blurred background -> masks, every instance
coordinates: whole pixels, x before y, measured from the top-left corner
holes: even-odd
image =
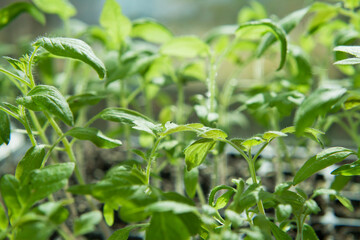
[[[201,36],[214,26],[226,24],[236,24],[238,12],[243,8],[247,7],[252,0],[154,0],[118,0],[122,7],[123,13],[132,20],[145,17],[154,18],[168,27],[177,35],[182,34],[196,34]],[[0,32],[0,43],[6,43],[10,44],[14,41],[20,41],[26,35],[34,37],[48,34],[62,23],[56,15],[47,15],[47,23],[44,27],[26,14],[21,15]],[[77,15],[73,17],[89,25],[97,25],[103,4],[105,0],[70,0],[77,10]],[[270,0],[260,0],[259,2],[263,4],[267,11],[268,17],[281,18],[293,11],[308,5],[314,1],[308,0]],[[17,0],[0,0],[0,8],[12,3]],[[4,48],[0,53],[4,53]]]

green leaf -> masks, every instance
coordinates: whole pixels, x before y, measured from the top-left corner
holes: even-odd
[[[187,240],[190,238],[190,234],[184,222],[180,218],[180,217],[170,212],[162,212],[158,213],[154,213],[150,221],[150,225],[147,230],[145,235],[147,240],[160,240],[158,239],[167,240],[175,240],[173,239],[182,240]]]
[[[245,146],[242,145],[242,143],[246,140],[240,138],[236,138],[229,140],[242,150],[245,151],[247,150]]]
[[[27,185],[31,194],[27,200],[28,202],[32,203],[42,199],[66,186],[68,182],[68,179],[71,175],[74,169],[75,165],[74,163],[62,163],[60,164],[55,164],[47,166],[41,169],[34,170],[30,173],[28,177],[29,181]]]
[[[171,212],[175,214],[193,213],[197,213],[197,210],[195,206],[190,205],[183,203],[172,201],[159,201],[154,203],[153,203],[148,206],[147,206],[146,210],[152,212]]]
[[[197,132],[195,133],[200,133],[201,129],[205,126],[199,123],[195,123],[183,125],[178,125],[169,121],[165,123],[165,129],[161,134],[160,132],[160,136],[164,136],[163,137],[173,133],[188,131]]]
[[[242,7],[240,11],[238,13],[237,22],[240,24],[251,20],[255,20],[262,19],[267,17],[267,13],[265,8],[260,2],[256,1],[250,1],[249,4],[251,6],[246,6]]]
[[[258,137],[252,137],[250,138],[249,138],[245,140],[241,143],[247,150],[254,146],[258,145],[266,141],[262,138]]]
[[[303,227],[303,239],[306,240],[319,240],[319,239],[316,234],[313,228],[309,225],[305,223]]]
[[[103,79],[106,75],[106,70],[104,65],[102,61],[95,55],[90,46],[83,41],[78,39],[58,37],[54,38],[42,37],[33,42],[33,46],[40,46],[42,47],[52,54],[58,56],[70,58],[74,59],[79,60],[91,66],[98,74],[100,79]]]
[[[64,207],[62,206],[64,205],[66,200],[58,202],[47,202],[40,205],[35,208],[34,211],[35,212],[40,215],[46,216],[48,219],[45,221],[58,225],[66,221],[66,220],[69,216],[69,214],[68,210]]]
[[[205,40],[208,44],[212,43],[213,41],[219,38],[229,35],[234,35],[238,26],[236,25],[224,25],[222,26],[216,27],[214,28],[206,35]]]
[[[311,20],[309,24],[308,29],[309,34],[313,34],[314,33],[322,27],[327,25],[330,21],[338,15],[338,11],[340,10],[340,6],[336,4],[331,4],[319,2],[315,2],[311,7],[309,11],[311,12],[315,12],[316,13],[314,17]]]
[[[275,193],[281,192],[287,190],[289,190],[292,186],[292,182],[288,181],[286,182],[281,183],[277,185],[276,185],[275,189]]]
[[[229,209],[226,209],[225,211],[225,215],[226,219],[229,219],[234,227],[239,227],[244,224],[244,219],[236,212]]]
[[[265,132],[262,136],[262,138],[266,140],[267,141],[269,141],[275,138],[280,137],[284,137],[288,135],[284,133],[279,131],[267,131],[269,132]]]
[[[211,190],[208,201],[209,205],[215,208],[215,209],[219,209],[225,207],[229,200],[236,191],[236,190],[231,187],[224,185],[219,185],[221,186],[217,186]],[[227,190],[226,193],[221,196],[219,197],[215,200],[215,196],[218,191],[220,191],[221,190]],[[223,203],[225,203],[225,206],[223,206]],[[227,193],[230,193],[226,195],[225,194]],[[225,197],[222,197],[223,196]]]
[[[312,125],[315,120],[319,115],[323,115],[333,108],[333,106],[337,104],[343,98],[346,93],[346,89],[342,88],[324,88],[320,89],[317,89],[306,98],[299,107],[295,115],[295,120],[294,118],[296,133],[302,134],[306,128]]]
[[[261,198],[261,194],[263,191],[262,187],[258,184],[252,184],[242,193],[237,201],[238,202],[235,202],[237,210],[237,212],[242,212],[242,211],[251,207],[257,204],[257,203]]]
[[[160,201],[150,204],[145,210],[153,213],[153,217],[156,213],[171,213],[177,216],[182,222],[184,224],[190,235],[194,235],[197,234],[200,227],[201,222],[200,219],[199,214],[196,207],[187,203],[183,203],[183,200],[179,200],[182,202],[176,202],[180,199],[175,199],[177,200],[176,201],[170,200],[164,201]],[[150,226],[151,228],[151,224],[150,222]]]
[[[359,6],[360,4],[358,0],[345,0],[343,1],[344,3],[345,8],[353,9]]]
[[[325,189],[321,188],[323,189],[316,189],[313,194],[312,197],[313,198],[320,195],[326,195],[335,196],[342,204],[344,206],[351,211],[354,211],[354,207],[352,205],[351,201],[347,198],[342,195],[337,191],[333,189]]]
[[[152,62],[145,74],[145,77],[146,81],[155,83],[153,82],[159,81],[158,85],[160,85],[166,82],[165,77],[166,76],[174,76],[175,72],[172,62],[171,58],[167,56],[159,56]],[[158,80],[160,79],[161,81]]]
[[[151,19],[139,19],[133,22],[133,26],[131,32],[131,37],[136,38],[141,38],[149,42],[158,43],[162,44],[167,42],[173,38],[173,34],[166,27],[159,23]]]
[[[321,189],[316,189],[313,193],[311,197],[312,198],[314,198],[320,195],[334,195],[334,197],[337,193],[337,191],[333,189],[319,188]]]
[[[1,202],[0,205],[0,231],[1,229],[0,233],[2,230],[6,230],[9,224],[6,212],[5,211],[4,207]]]
[[[230,200],[235,193],[235,191],[233,190],[228,190],[227,192],[218,197],[214,206],[215,209],[221,209],[227,206]]]
[[[287,190],[283,190],[275,193],[275,198],[283,204],[290,204],[294,213],[295,213],[300,210],[301,211],[303,206],[305,202],[305,198],[303,197],[299,194],[292,191]]]
[[[305,7],[305,8],[295,11],[291,13],[282,19],[280,20],[279,24],[282,26],[286,33],[288,33],[296,27],[304,17],[307,13],[309,11],[309,7]]]
[[[291,240],[292,238],[282,230],[275,224],[272,222],[268,220],[267,220],[270,227],[271,231],[275,238],[275,239],[280,240]]]
[[[309,6],[305,8],[301,9],[293,12],[288,15],[279,21],[279,25],[283,28],[283,30],[287,33],[291,32],[300,22],[304,17],[309,10]],[[263,38],[261,42],[257,51],[260,57],[268,48],[270,46],[276,41],[276,37],[272,34],[268,32]]]
[[[16,168],[15,176],[20,182],[24,182],[24,181],[28,176],[32,170],[41,168],[42,162],[45,156],[45,147],[41,145],[37,145],[32,147],[26,152],[25,156],[21,159]]]
[[[345,110],[349,110],[357,107],[360,106],[360,97],[357,93],[355,96],[349,96],[344,103],[344,106]]]
[[[100,118],[109,121],[119,122],[122,123],[132,125],[134,129],[135,129],[149,133],[154,136],[156,136],[156,135],[159,130],[159,126],[154,124],[149,118],[143,115],[142,114],[132,110],[123,108],[108,108],[106,109],[105,109],[97,115],[97,118]]]
[[[359,64],[360,62],[360,58],[348,58],[346,59],[337,61],[333,64],[340,65],[352,65]]]
[[[91,195],[92,191],[93,188],[95,184],[89,184],[87,185],[77,185],[71,186],[66,190],[69,192],[75,194],[87,195]]]
[[[20,61],[19,59],[15,59],[10,57],[4,56],[3,58],[7,60],[11,65],[14,69],[25,72],[24,64],[25,66],[24,62]],[[29,81],[27,80],[26,80],[27,82]]]
[[[280,42],[281,46],[281,57],[279,66],[277,70],[280,70],[284,65],[286,60],[287,50],[287,44],[286,33],[282,27],[276,23],[269,19],[265,19],[263,20],[256,21],[252,21],[242,24],[240,24],[237,30],[237,35],[239,35],[240,30],[244,28],[251,27],[258,27],[256,26],[266,27],[270,29],[271,33],[273,33]],[[260,56],[263,52],[258,51],[256,56]]]
[[[106,137],[101,131],[95,128],[89,128],[75,127],[66,132],[65,135],[74,137],[75,138],[83,140],[88,140],[95,144],[97,147],[108,149],[117,147],[122,145],[122,142],[119,140]]]
[[[306,162],[299,170],[294,177],[293,184],[296,185],[303,181],[317,172],[325,168],[341,161],[348,157],[350,155],[355,153],[351,150],[345,148],[339,147],[333,147],[322,151],[308,160]]]
[[[122,14],[122,11],[120,6],[116,0],[106,0],[100,18],[100,25],[105,28],[107,33],[110,38],[110,46],[115,49],[119,49],[122,43],[126,37],[130,34],[131,30],[131,21],[127,17]]]
[[[133,222],[141,221],[147,218],[151,214],[144,211],[145,207],[157,200],[158,194],[156,196],[157,190],[150,187],[146,184],[147,179],[145,173],[139,170],[136,166],[132,167],[129,165],[120,165],[115,167],[114,167],[108,171],[104,179],[95,184],[88,185],[74,188],[75,187],[70,188],[68,191],[80,194],[90,194],[97,199],[106,204],[110,204],[113,209],[117,209],[120,205],[120,216],[124,221]]]
[[[18,195],[19,187],[20,189],[20,183],[13,175],[7,174],[1,178],[0,183],[0,189],[2,198],[4,201],[8,210],[8,214],[10,221],[11,221],[17,218],[22,208]]]
[[[194,197],[196,193],[196,188],[198,184],[199,172],[197,168],[194,168],[189,171],[185,171],[184,174],[184,182],[186,194],[191,198],[195,198]]]
[[[347,198],[339,194],[335,195],[335,197],[340,201],[343,206],[344,206],[349,210],[353,212],[354,211],[354,207],[352,205],[351,201]]]
[[[10,122],[8,114],[0,110],[0,146],[3,142],[6,144],[8,144],[10,141],[10,131],[11,125],[10,127]]]
[[[309,198],[308,197],[308,196],[304,190],[298,187],[295,187],[296,193],[303,197],[305,199]]]
[[[300,87],[299,90],[302,88],[304,89],[308,88],[307,86],[311,85],[311,83],[313,75],[312,65],[310,63],[310,59],[305,50],[299,47],[295,46],[290,46],[289,53],[290,57],[292,57],[293,61],[289,61],[289,72],[292,77],[291,83],[292,82]],[[299,101],[304,96],[298,92],[294,92],[300,96],[295,100]]]
[[[322,139],[321,141],[321,136],[325,134],[325,133],[317,129],[311,128],[305,128],[304,132],[304,136],[309,138],[317,142],[323,146]],[[286,133],[296,133],[295,126],[291,126],[286,128],[285,128],[281,130],[281,132]]]
[[[216,129],[204,127],[202,133],[198,136],[205,138],[213,139],[214,140],[221,139],[225,139],[227,138],[227,134],[223,131],[219,129]]]
[[[68,19],[73,16],[77,14],[76,8],[67,0],[33,0],[33,2],[38,8],[47,13],[52,14],[56,14],[58,15],[64,20]]]
[[[102,217],[102,216],[101,212],[96,210],[96,211],[87,212],[87,213],[81,215],[79,218],[75,219],[74,228],[74,232],[75,236],[83,235],[84,234],[94,231],[95,227],[95,225],[99,223],[101,221]]]
[[[206,67],[205,63],[202,59],[200,60],[191,62],[182,67],[179,71],[180,77],[183,80],[179,80],[185,83],[190,80],[194,80],[205,81],[207,77],[206,71]]]
[[[338,51],[347,53],[356,56],[354,57],[360,58],[360,47],[358,46],[338,46],[334,48],[334,51]]]
[[[290,204],[281,204],[277,205],[275,209],[276,209],[275,214],[276,212],[276,218],[278,222],[281,222],[290,217],[290,216],[292,212],[292,208]]]
[[[272,239],[272,238],[267,231],[266,233],[263,229],[263,226],[259,227],[260,226],[254,226],[250,228],[243,228],[241,232],[246,234],[246,236],[245,240],[268,240]]]
[[[31,3],[25,2],[15,2],[1,9],[0,10],[0,29],[4,28],[7,25],[12,21],[19,15],[22,13],[26,12],[30,14],[33,18],[42,24],[45,24],[45,16],[35,7]]]
[[[179,57],[189,58],[202,57],[207,57],[210,53],[209,46],[200,39],[194,36],[182,36],[184,37],[180,37],[174,38],[164,44],[160,49],[160,53],[164,55]]]
[[[215,141],[211,139],[204,138],[196,141],[191,144],[186,148],[184,152],[185,156],[185,161],[187,168],[188,172],[189,171],[195,167],[199,166],[205,159],[208,153],[214,146],[216,142]]]
[[[335,62],[334,64],[341,65],[350,65],[359,64],[360,62],[360,47],[356,46],[338,46],[334,48],[334,51],[338,51],[343,52],[356,56],[356,58],[349,58]]]
[[[137,225],[133,225],[127,226],[116,231],[107,239],[110,240],[127,240],[129,236],[130,231],[131,231],[136,228],[144,226],[144,224],[135,224]]]
[[[103,214],[105,221],[108,226],[112,226],[114,222],[114,209],[108,204],[104,204],[103,210]]]
[[[72,110],[81,108],[82,107],[88,105],[94,105],[98,103],[103,99],[106,97],[104,96],[100,96],[96,93],[84,93],[82,94],[74,95],[67,98],[67,101],[69,105]]]
[[[313,199],[310,199],[306,201],[304,207],[305,205],[306,209],[305,214],[308,215],[314,215],[321,211],[320,207],[318,205]]]
[[[112,72],[111,76],[107,79],[106,83],[107,85],[114,81],[128,78],[135,75],[147,76],[148,75],[152,65],[155,62],[159,59],[159,55],[152,52],[152,50],[146,49],[142,49],[138,50],[130,50],[124,53],[120,59],[120,63],[116,63],[116,65],[111,67],[108,71]],[[153,80],[147,78],[149,84]],[[151,91],[150,94],[154,94]],[[156,87],[158,86],[153,86]]]
[[[38,85],[31,90],[26,97],[22,97],[17,99],[17,103],[26,107],[34,111],[47,111],[51,113],[59,118],[68,125],[73,126],[73,115],[68,104],[66,100],[63,96],[55,87],[46,85]]]
[[[271,230],[270,226],[269,221],[264,215],[260,214],[258,215],[256,215],[253,219],[254,226],[259,227],[262,233],[267,237],[264,238],[260,238],[263,239],[270,240],[271,238],[270,234]]]
[[[358,161],[348,164],[346,164],[338,168],[331,172],[331,174],[335,175],[348,176],[355,176],[360,175],[360,161]]]
[[[27,221],[26,221],[18,227],[15,235],[14,240],[19,240],[28,239],[30,235],[32,239],[43,240],[48,240],[55,230],[53,226],[51,226],[48,222],[36,220],[30,221],[31,220]],[[24,219],[25,218],[26,220],[26,215],[22,218]]]
[[[14,113],[18,115],[20,115],[20,110],[18,106],[15,106],[11,104],[6,102],[2,102],[3,107],[4,106]]]
[[[330,188],[336,190],[336,191],[340,191],[344,189],[344,188],[349,182],[352,178],[353,177],[349,176],[336,175],[335,178],[331,184]]]

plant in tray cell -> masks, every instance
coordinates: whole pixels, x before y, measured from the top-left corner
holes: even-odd
[[[96,57],[91,48],[82,40],[67,38],[51,38],[43,37],[38,39],[33,43],[34,51],[20,59],[6,58],[15,71],[11,71],[1,68],[1,72],[5,74],[7,79],[14,84],[23,95],[10,102],[2,102],[0,107],[1,113],[1,143],[9,144],[10,138],[10,123],[9,118],[14,118],[23,126],[33,146],[27,152],[17,166],[15,176],[10,174],[1,177],[1,194],[7,209],[8,217],[3,216],[2,238],[21,239],[30,234],[38,239],[47,239],[56,231],[68,240],[75,237],[63,222],[70,216],[76,218],[78,214],[71,195],[65,194],[63,200],[55,200],[54,193],[66,187],[69,179],[74,171],[78,183],[85,183],[72,147],[76,139],[92,141],[95,145],[105,148],[112,148],[122,145],[119,140],[108,138],[96,128],[74,127],[74,117],[69,105],[65,98],[56,87],[49,85],[41,85],[37,84],[31,69],[38,58],[39,51],[46,51],[54,55],[77,60],[88,64],[96,71],[100,78],[104,78],[106,74],[105,68],[100,59]],[[54,150],[66,152],[70,162],[45,165]],[[83,229],[73,233],[77,235],[83,234],[93,229],[83,231],[84,224],[94,225],[100,222],[101,218],[86,224],[82,215],[77,221],[77,228]],[[55,141],[51,143],[46,133],[51,129],[58,136]],[[42,126],[38,118],[42,115],[48,120]],[[46,197],[50,200],[40,205],[33,205]],[[95,214],[99,214],[92,202],[88,200]],[[68,132],[63,123],[72,128]],[[67,137],[74,137],[70,143]],[[64,147],[57,147],[61,141]],[[70,213],[65,207],[69,205]],[[54,156],[53,161],[59,161]],[[10,224],[5,224],[8,220]]]
[[[220,129],[210,128],[198,123],[181,125],[169,122],[164,125],[156,123],[139,113],[121,108],[110,108],[104,110],[94,117],[93,120],[100,119],[118,122],[129,125],[134,129],[146,132],[154,138],[154,144],[149,154],[138,152],[147,168],[143,169],[140,163],[125,162],[115,167],[109,171],[103,180],[93,184],[72,186],[69,191],[75,194],[86,194],[91,195],[105,204],[103,211],[108,224],[113,224],[113,211],[118,210],[121,218],[132,224],[115,232],[112,237],[128,236],[130,230],[137,228],[144,230],[147,239],[157,239],[160,235],[167,240],[177,235],[179,239],[186,239],[190,236],[199,234],[204,239],[223,238],[227,236],[237,236],[245,235],[251,239],[255,239],[259,236],[266,238],[273,236],[277,239],[291,239],[287,232],[291,229],[296,228],[297,240],[309,236],[316,236],[311,226],[306,224],[307,217],[318,212],[319,208],[313,198],[321,194],[332,195],[339,199],[347,208],[352,209],[350,201],[335,190],[325,189],[316,190],[310,197],[300,188],[294,187],[319,171],[343,160],[354,152],[346,148],[336,147],[327,149],[310,158],[300,169],[294,177],[293,182],[280,183],[273,193],[266,191],[256,173],[255,163],[261,153],[274,138],[284,137],[296,131],[296,127],[289,127],[279,131],[270,131],[248,139],[228,139],[227,134]],[[195,177],[187,180],[186,188],[189,199],[175,192],[164,192],[152,184],[152,167],[161,157],[159,146],[162,142],[166,142],[169,135],[182,133],[180,132],[195,132],[200,138],[192,142],[184,151],[187,170],[191,172],[206,161],[207,156],[217,143],[221,142],[231,145],[248,163],[250,179],[245,182],[241,179],[233,181],[235,187],[224,185],[217,186],[210,191],[208,206],[205,199],[197,185],[199,180]],[[319,131],[305,127],[303,135],[319,141]],[[201,209],[195,208],[193,199],[196,191],[201,202]],[[275,209],[277,218],[267,213],[268,209]],[[259,150],[254,151],[254,146],[260,146]],[[148,224],[141,223],[148,220]],[[179,229],[183,229],[180,235]]]
[[[238,25],[222,26],[211,30],[203,40],[196,36],[174,36],[170,30],[153,19],[138,19],[132,21],[123,14],[120,5],[114,0],[106,0],[99,20],[100,26],[85,27],[79,36],[87,41],[98,45],[104,56],[105,64],[95,54],[90,46],[80,39],[64,37],[40,37],[33,42],[32,51],[20,58],[3,57],[9,67],[1,67],[0,144],[9,144],[13,130],[27,135],[32,145],[19,162],[14,173],[1,176],[0,191],[3,202],[0,206],[0,239],[47,239],[60,236],[64,239],[77,239],[97,233],[110,240],[127,239],[131,233],[142,235],[146,240],[159,239],[318,239],[311,220],[321,209],[315,200],[321,194],[337,200],[350,211],[354,210],[351,201],[340,192],[351,176],[359,175],[359,160],[339,167],[331,173],[337,176],[332,185],[321,188],[308,187],[307,181],[322,170],[359,155],[356,151],[341,147],[332,147],[310,152],[298,170],[294,163],[292,176],[284,180],[282,160],[293,164],[293,157],[288,152],[287,135],[294,135],[303,141],[310,139],[324,147],[323,131],[336,122],[347,132],[358,147],[358,117],[357,66],[360,55],[357,45],[358,31],[358,2],[345,0],[342,5],[316,2],[281,19],[269,18],[263,7],[255,1],[238,13]],[[123,145],[115,136],[124,135],[126,156],[108,170],[100,180],[90,182],[84,175],[87,164],[81,152],[73,148],[80,140],[88,140],[99,148],[110,149]],[[68,1],[36,0],[31,3],[14,3],[0,10],[8,15],[0,14],[1,29],[21,13],[27,12],[40,22],[44,21],[43,13],[57,14],[64,21],[65,36],[71,35],[70,18],[77,12]],[[268,189],[258,171],[262,154],[273,143],[277,144],[277,154],[274,164],[278,177],[273,190]],[[336,45],[336,64],[347,79],[341,83],[331,80],[331,75],[318,69],[324,69],[329,60],[309,57],[317,43],[329,52]],[[225,146],[230,147],[247,166],[245,175],[230,182],[226,169]],[[247,138],[235,138],[227,134],[243,136],[232,129],[244,126],[246,111],[267,128],[272,130]],[[255,69],[256,86],[243,86],[239,76],[249,65]],[[195,96],[193,106],[187,99],[187,91],[194,80],[206,87],[206,93]],[[209,195],[201,184],[203,169],[209,169],[212,174]],[[298,29],[307,16],[306,34],[297,42],[291,32]],[[91,117],[89,105],[98,104],[102,99],[106,107]],[[171,166],[171,187],[162,175],[170,162]],[[265,61],[276,58],[269,72],[263,71]],[[201,123],[188,123],[193,111]],[[17,89],[10,93],[2,91],[4,86]],[[65,66],[54,69],[47,66],[63,65],[63,58],[67,59]],[[11,121],[17,122],[22,129],[11,128]],[[86,210],[80,209],[79,201],[85,202]],[[356,57],[343,59],[346,53]],[[96,129],[100,121],[105,128]],[[40,74],[33,74],[35,66]],[[328,83],[337,82],[331,88]],[[122,222],[118,228],[118,217]],[[59,7],[68,11],[58,11]],[[133,143],[136,138],[140,144]]]

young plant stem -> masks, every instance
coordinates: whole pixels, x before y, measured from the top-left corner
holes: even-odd
[[[70,144],[66,138],[63,138],[62,141],[64,145],[65,151],[66,151],[71,162],[75,163],[75,174],[77,179],[80,184],[85,184],[85,181],[84,181],[80,171],[73,151]],[[64,135],[61,129],[52,117],[46,112],[43,112],[50,123],[50,124],[58,135],[60,137]]]
[[[276,155],[273,159],[272,161],[275,169],[276,174],[275,175],[275,186],[284,181],[284,177],[283,160],[287,161],[290,165],[292,170],[296,168],[292,162],[293,161],[289,161],[289,154],[285,143],[283,139],[278,137],[278,141],[276,143]],[[270,109],[272,110],[269,114],[271,128],[276,131],[279,131],[280,127],[279,126],[279,119],[277,110],[274,109]],[[292,173],[295,175],[295,172]],[[281,158],[283,157],[284,159]]]
[[[127,94],[126,90],[127,88],[126,84],[125,79],[122,79],[120,83],[120,92],[121,96],[120,101],[120,106],[124,108],[128,108],[128,103]],[[127,149],[131,149],[131,135],[130,126],[126,125],[124,127],[124,134],[126,147]],[[126,158],[129,159],[130,159],[132,154],[131,151],[127,151],[126,154]]]
[[[157,149],[159,144],[162,139],[160,136],[159,138],[157,138],[155,142],[149,157],[148,159],[148,163],[146,169],[146,173],[147,185],[150,185],[150,175],[152,162],[155,161],[156,157],[155,157]]]
[[[48,159],[52,153],[52,152],[55,148],[60,142],[61,141],[62,141],[65,136],[64,135],[60,135],[62,136],[59,136],[57,140],[54,142],[55,143],[51,145],[49,150],[47,152],[45,156],[41,165],[41,168],[44,167]]]
[[[210,113],[216,112],[215,111],[216,84],[216,79],[217,67],[215,63],[215,56],[213,53],[210,58],[210,62],[208,82],[208,86],[209,102],[209,106],[208,108]]]
[[[229,144],[237,150],[245,159],[248,162],[250,175],[252,179],[254,184],[258,184],[255,168],[255,160],[251,156],[251,154],[247,154],[235,144],[232,142],[228,140],[222,140]],[[260,213],[264,215],[265,215],[265,211],[263,205],[262,200],[259,200],[257,203],[258,208]]]
[[[81,184],[85,184],[85,182],[82,176],[78,165],[73,151],[71,147],[71,145],[66,138],[62,139],[63,144],[71,162],[75,163],[75,175],[80,185]],[[58,125],[55,121],[48,113],[44,112],[44,113],[51,125],[59,136],[63,136],[64,134]],[[103,220],[100,222],[100,226],[102,230],[107,239],[110,235],[110,232]],[[89,196],[85,196],[88,203],[92,210],[97,210],[97,208],[93,203]]]
[[[13,78],[19,81],[29,87],[31,87],[31,85],[26,81],[20,77],[2,68],[0,68],[0,72],[4,73],[4,74],[8,75],[9,78],[16,87],[24,94],[23,88],[17,83],[19,82],[14,81]]]
[[[24,107],[22,106],[21,105],[21,109],[20,113],[21,111],[20,115],[21,113],[22,122],[26,130],[31,142],[33,146],[36,146],[37,144],[36,140],[33,134],[29,123],[26,115],[26,111]]]
[[[296,221],[297,229],[296,240],[303,240],[303,227],[304,221],[301,216],[300,214],[300,216],[296,216]]]
[[[48,145],[49,143],[48,139],[45,134],[45,132],[43,128],[38,120],[37,116],[36,115],[33,111],[29,111],[30,113],[30,115],[32,122],[34,125],[43,143]]]
[[[24,125],[23,119],[18,115],[14,113],[8,109],[4,107],[0,106],[0,111],[2,111],[8,114],[16,119],[21,123]]]
[[[36,46],[30,57],[28,64],[28,66],[26,70],[26,76],[29,78],[30,82],[30,87],[31,89],[35,87],[36,85],[32,72],[32,67],[34,59],[36,53],[39,48],[39,46]]]
[[[357,127],[358,123],[354,123],[353,118],[351,114],[351,112],[347,111],[346,112],[346,116],[347,120],[349,123],[349,124],[351,131],[352,134],[350,135],[353,139],[359,148],[360,144],[360,139],[357,133],[358,131]]]
[[[358,139],[357,133],[357,129],[352,129],[351,125],[349,126],[344,122],[340,119],[336,120],[336,121],[339,125],[352,139],[357,145],[358,146],[360,146],[360,139]]]
[[[179,124],[184,124],[186,120],[185,119],[184,114],[185,116],[184,106],[185,108],[185,99],[184,86],[183,82],[178,79],[179,78],[176,79],[177,85],[177,103],[176,122]],[[176,159],[177,163],[175,166],[175,191],[181,194],[183,193],[184,185],[183,175],[184,163],[183,159],[179,158]],[[184,142],[184,134],[182,133],[178,133],[176,137],[177,141],[181,143],[182,142]]]
[[[65,67],[64,71],[65,75],[60,89],[61,89],[63,93],[68,93],[71,81],[70,82],[71,78],[70,77],[73,71],[74,67],[74,62],[76,61],[67,60],[65,64]],[[86,79],[86,78],[87,77],[83,78]]]
[[[201,204],[201,205],[205,205],[207,204],[206,201],[205,195],[201,187],[200,183],[197,183],[196,190],[196,191],[198,195],[199,200]]]
[[[67,228],[65,224],[62,224],[60,228],[57,229],[57,231],[61,237],[65,240],[76,240],[76,239],[73,235],[71,231]]]
[[[148,117],[153,118],[154,116],[152,115],[154,115],[153,111],[153,107],[151,99],[149,95],[149,91],[145,91],[145,96],[146,102],[145,107],[145,111]]]

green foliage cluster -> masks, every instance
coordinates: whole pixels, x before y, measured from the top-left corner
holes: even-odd
[[[349,157],[358,158],[359,151],[342,147],[326,147],[324,133],[336,123],[352,140],[354,146],[360,147],[360,139],[358,135],[360,97],[358,64],[360,56],[359,2],[346,0],[333,4],[316,2],[281,19],[269,18],[262,5],[253,0],[248,7],[240,10],[237,24],[213,28],[203,39],[196,36],[176,36],[165,26],[152,19],[128,20],[115,0],[106,0],[97,26],[87,26],[75,33],[67,29],[62,37],[39,37],[31,44],[32,51],[18,59],[4,57],[8,64],[0,67],[0,144],[9,144],[13,130],[23,132],[30,140],[32,145],[17,165],[15,173],[1,176],[0,191],[3,202],[0,206],[0,239],[47,239],[55,235],[67,240],[98,231],[108,240],[127,239],[131,232],[140,233],[148,240],[169,239],[293,239],[319,239],[307,219],[319,212],[320,208],[314,198],[320,195],[332,196],[352,212],[352,203],[340,193],[351,177],[360,174],[360,160],[340,166],[331,173],[336,176],[332,185],[325,188],[304,189],[306,181],[321,170],[339,163]],[[67,0],[34,0],[30,2],[17,2],[0,9],[0,29],[4,28],[21,13],[28,13],[38,22],[45,24],[45,14],[57,14],[69,29],[76,10]],[[117,161],[101,180],[88,183],[83,176],[86,163],[82,151],[73,150],[87,140],[100,148],[111,149],[121,146],[126,152],[125,158]],[[257,173],[263,151],[271,144],[277,152],[272,161],[276,171],[274,191],[267,190]],[[226,151],[230,147],[248,163],[248,175],[235,179],[220,170],[226,167]],[[251,66],[261,73],[262,65],[256,58],[263,60],[277,59],[275,68],[271,60],[269,73],[260,75],[259,85],[243,88],[238,77],[245,67]],[[228,134],[244,127],[245,116],[250,116],[269,130],[249,138]],[[161,172],[166,167],[173,169],[174,183],[172,191],[163,190]],[[306,146],[308,158],[296,160],[283,138],[289,138],[292,146]],[[194,96],[187,102],[186,86],[195,82],[204,85],[208,92]],[[213,176],[208,197],[199,181],[204,168],[212,169]],[[335,62],[343,81],[333,80],[325,70],[330,62]],[[127,225],[114,231],[115,213]],[[284,172],[285,164],[292,167],[292,179],[285,179]],[[75,198],[87,203],[86,212],[80,212]],[[219,73],[223,71],[225,64],[228,77],[219,84]],[[313,153],[315,143],[325,149]],[[315,51],[325,51],[320,58]]]

